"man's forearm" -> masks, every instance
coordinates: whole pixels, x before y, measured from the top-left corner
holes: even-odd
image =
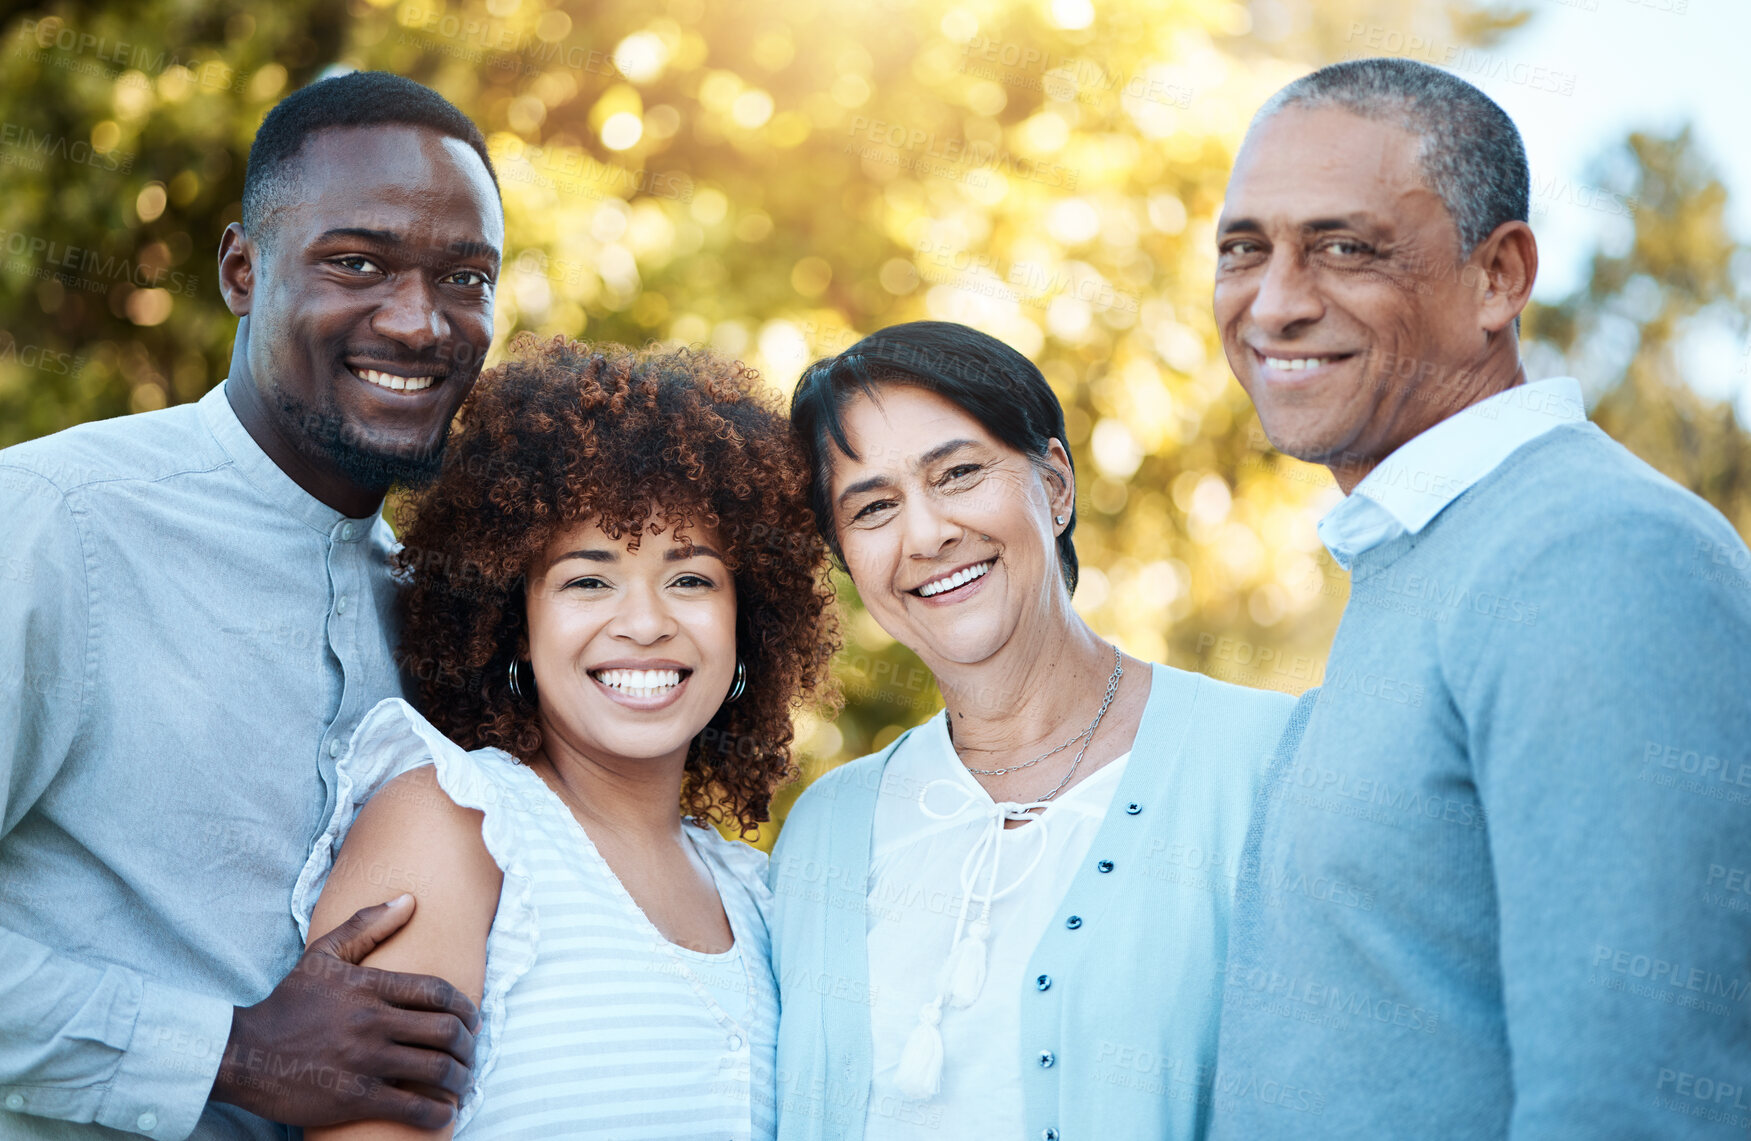
[[[205,1107],[230,1027],[232,1007],[225,1001],[156,984],[116,966],[95,966],[66,957],[16,932],[0,929],[0,1106],[7,1112],[103,1126],[165,1139],[187,1137]]]

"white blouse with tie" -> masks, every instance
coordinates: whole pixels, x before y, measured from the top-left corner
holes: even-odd
[[[956,756],[944,714],[940,714],[914,732],[886,765],[875,812],[867,923],[874,1069],[865,1129],[865,1141],[1021,1136],[1025,1111],[1019,1053],[1022,983],[1029,959],[1098,832],[1130,755],[1121,756],[1058,795],[1029,823],[1005,830],[1004,819],[1020,818],[1021,803],[995,802]],[[936,1022],[943,1043],[939,1090],[932,1097],[909,1097],[900,1071],[902,1054],[923,1019]],[[987,945],[985,979],[975,989],[954,968],[956,943],[982,936]]]

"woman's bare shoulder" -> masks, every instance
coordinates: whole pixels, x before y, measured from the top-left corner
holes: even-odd
[[[496,911],[503,873],[484,844],[481,831],[482,812],[456,804],[443,789],[432,766],[426,764],[403,773],[384,785],[366,804],[346,836],[312,916],[309,933],[313,940],[339,924],[359,908],[411,893],[415,898],[415,912],[408,924],[366,957],[366,966],[441,976],[479,1001],[483,987],[486,938]]]

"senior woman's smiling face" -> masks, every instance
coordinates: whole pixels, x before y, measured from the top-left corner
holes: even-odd
[[[857,395],[841,415],[855,459],[830,446],[832,519],[848,570],[865,606],[885,631],[935,668],[938,662],[978,663],[1004,647],[1029,615],[1049,613],[1054,596],[1065,591],[1057,556],[1055,515],[1067,515],[1074,496],[1068,459],[1060,442],[1053,440],[1046,460],[1061,473],[1061,481],[1048,478],[1031,459],[997,440],[977,420],[945,397],[913,385],[885,384],[874,397]]]

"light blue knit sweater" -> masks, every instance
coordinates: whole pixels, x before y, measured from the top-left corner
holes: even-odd
[[[1223,963],[1239,855],[1261,778],[1293,706],[1293,699],[1158,665],[1130,759],[1088,855],[1042,936],[1023,978],[1009,980],[1021,1005],[1022,1041],[991,1044],[1013,1054],[1023,1076],[1027,1137],[1087,1141],[1189,1141],[1203,1136],[1208,1118]],[[777,1086],[780,1141],[859,1141],[869,1114],[892,1115],[917,1138],[937,1138],[928,1101],[871,1105],[871,1005],[885,999],[869,987],[866,903],[875,808],[884,767],[895,746],[827,773],[807,790],[786,820],[771,862],[773,962],[781,993]]]
[[[1585,423],[1558,428],[1521,448],[1424,528],[1362,554],[1353,567],[1352,594],[1299,747],[1274,767],[1249,838],[1226,983],[1212,1137],[1227,1141],[1279,1138],[1744,1138],[1751,1123],[1751,552],[1717,512]]]

